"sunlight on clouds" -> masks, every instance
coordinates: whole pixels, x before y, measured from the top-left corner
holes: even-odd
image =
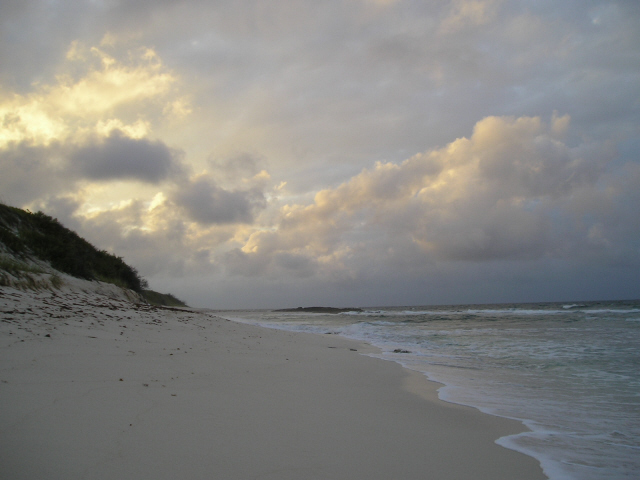
[[[470,137],[457,139],[445,147],[416,155],[399,164],[379,162],[335,188],[319,191],[311,205],[293,204],[282,206],[277,230],[254,232],[240,249],[243,257],[234,257],[234,263],[241,259],[246,268],[237,271],[255,275],[278,267],[280,258],[290,269],[300,265],[306,276],[311,268],[321,268],[324,272],[366,268],[374,257],[382,263],[397,258],[418,264],[428,259],[467,260],[477,261],[502,258],[533,258],[564,250],[564,241],[553,231],[554,223],[548,215],[564,215],[569,223],[575,198],[599,195],[591,190],[610,157],[597,148],[590,159],[581,156],[593,148],[587,144],[572,149],[557,139],[569,128],[570,117],[554,113],[548,124],[538,117],[487,117],[476,124]],[[601,226],[595,225],[575,233],[592,244],[602,243]]]
[[[245,244],[255,231],[252,221],[268,204],[263,190],[270,189],[270,177],[259,156],[229,157],[228,165],[210,165],[208,171],[194,176],[182,150],[173,147],[153,137],[175,129],[192,112],[191,97],[179,88],[178,77],[166,67],[153,49],[137,48],[125,51],[120,39],[106,37],[99,47],[88,47],[80,42],[72,43],[54,81],[35,85],[29,93],[0,95],[0,155],[5,163],[17,166],[7,182],[26,183],[35,174],[52,187],[33,198],[33,192],[24,195],[33,206],[58,216],[66,223],[77,227],[88,239],[113,250],[124,251],[138,259],[140,267],[150,274],[161,268],[180,274],[187,269],[193,273],[215,270],[211,257]],[[31,179],[32,191],[39,186]],[[223,179],[230,175],[230,182]]]
[[[247,180],[247,182],[258,182],[260,183],[265,182],[271,179],[270,175],[267,171],[263,169],[255,175],[250,179]]]
[[[166,222],[173,217],[167,207],[165,198],[162,192],[158,192],[153,198],[151,202],[146,202],[133,198],[129,198],[105,204],[95,204],[91,207],[87,208],[91,203],[85,199],[85,206],[76,212],[77,217],[82,219],[85,224],[92,225],[100,224],[105,225],[110,224],[110,236],[117,236],[125,238],[135,232],[147,234],[156,234],[166,228]]]
[[[134,139],[140,139],[146,137],[151,131],[151,127],[150,122],[142,120],[141,119],[132,124],[128,125],[124,123],[119,119],[110,119],[106,121],[99,120],[95,127],[95,132],[101,137],[108,137],[114,131],[119,131],[123,133],[128,137]]]
[[[469,25],[474,26],[485,24],[492,20],[495,16],[498,5],[502,0],[455,0],[449,14],[442,22],[440,28],[440,33],[450,34],[462,29]]]
[[[2,128],[0,132],[0,149],[11,143],[17,143],[23,141],[35,144],[47,145],[55,140],[66,137],[69,133],[69,128],[55,113],[43,98],[25,98],[18,95],[0,98],[0,116]]]
[[[190,101],[185,97],[183,97],[169,103],[165,106],[163,110],[163,114],[173,119],[180,120],[187,116],[193,112]]]
[[[89,47],[75,40],[67,50],[66,61],[61,64],[54,82],[33,84],[31,92],[20,94],[3,91],[0,95],[0,155],[6,167],[11,169],[0,184],[18,206],[36,203],[57,208],[56,198],[77,198],[77,215],[101,214],[109,209],[122,210],[117,204],[122,199],[150,199],[158,192],[153,185],[180,177],[183,171],[182,152],[154,139],[167,123],[166,115],[173,115],[172,121],[190,112],[189,99],[175,87],[177,76],[166,68],[154,50],[144,47],[114,51],[103,48]],[[82,190],[82,198],[73,195]]]
[[[47,100],[53,105],[65,112],[72,115],[82,116],[111,112],[120,105],[161,95],[167,92],[176,79],[172,74],[162,71],[162,65],[154,52],[148,49],[143,49],[139,54],[144,63],[131,67],[119,64],[116,59],[95,47],[90,51],[101,59],[102,65],[101,70],[92,70],[83,78],[77,81],[70,77],[59,77],[59,85],[47,89]]]
[[[551,261],[580,264],[617,258],[620,265],[638,264],[639,186],[637,108],[638,10],[633,1],[553,2],[486,0],[411,1],[405,0],[349,0],[345,2],[230,2],[203,9],[201,3],[92,1],[79,8],[65,8],[65,2],[13,2],[21,8],[6,8],[0,54],[0,197],[9,204],[45,211],[100,246],[122,254],[145,275],[179,276],[212,271],[225,283],[231,274],[263,276],[274,292],[279,285],[298,285],[297,278],[317,277],[307,285],[359,284],[388,282],[397,293],[412,283],[407,278],[440,280],[435,264],[464,276],[471,264],[498,272]],[[264,286],[258,277],[245,283]],[[251,298],[248,287],[238,298]]]
[[[48,145],[54,141],[81,140],[77,137],[83,133],[106,135],[116,128],[134,138],[141,138],[150,132],[150,123],[138,117],[132,123],[118,116],[119,108],[137,104],[139,112],[144,112],[145,102],[166,96],[176,81],[175,75],[165,69],[154,50],[144,48],[128,53],[131,58],[127,64],[95,47],[88,49],[75,40],[67,52],[67,59],[71,64],[64,67],[71,71],[81,65],[85,72],[78,78],[69,74],[57,75],[57,83],[49,85],[36,85],[33,92],[23,95],[4,92],[0,98],[0,117],[2,124],[0,135],[0,148],[6,147],[9,143],[25,141],[35,145]],[[171,100],[167,112],[185,115],[190,111],[187,99]]]
[[[167,200],[163,192],[158,192],[153,198],[149,204],[149,211],[151,211],[160,206]]]

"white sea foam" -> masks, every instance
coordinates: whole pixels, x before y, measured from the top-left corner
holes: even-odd
[[[585,309],[583,312],[593,314],[608,314],[606,313],[625,315],[636,313],[640,313],[640,309],[634,309]]]
[[[552,315],[563,314],[567,313],[563,310],[519,309],[473,309],[467,310],[467,313],[475,315],[489,316],[496,315],[504,316],[506,315],[510,316],[517,315],[532,315],[537,316]]]
[[[355,311],[343,312],[338,315],[351,316],[374,317],[392,317],[396,318],[400,317],[423,316],[436,315],[440,316],[445,315],[454,315],[459,312],[438,311],[430,310],[386,310],[383,309],[379,310],[364,310],[359,312]]]

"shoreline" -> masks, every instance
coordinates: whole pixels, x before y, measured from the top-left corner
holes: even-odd
[[[359,346],[358,350],[360,354],[374,359],[393,363],[400,366],[407,377],[401,386],[410,392],[420,396],[429,402],[442,403],[472,410],[477,413],[491,417],[500,421],[511,422],[511,426],[506,425],[502,435],[495,438],[494,443],[506,449],[520,454],[535,460],[539,464],[543,479],[550,479],[542,467],[544,462],[530,452],[523,449],[511,441],[510,437],[533,431],[525,422],[532,421],[519,418],[511,417],[484,410],[476,405],[463,403],[450,399],[443,398],[440,393],[440,389],[450,386],[440,381],[430,378],[427,371],[420,370],[402,362],[398,359],[385,357],[381,347],[360,339],[352,338],[336,333],[330,334]],[[270,325],[262,325],[258,323],[253,323],[243,318],[228,315],[229,320],[242,324],[279,331],[284,331],[304,335],[315,335],[323,337],[328,333],[314,332],[302,332]],[[230,310],[214,310],[206,308],[202,310],[225,316]],[[275,312],[294,312],[302,310],[302,308],[273,310]],[[399,349],[393,353],[410,353]],[[353,311],[353,309],[344,309],[344,311]]]
[[[389,479],[504,479],[541,480],[546,479],[536,459],[494,443],[498,438],[528,430],[522,423],[483,413],[475,409],[438,399],[438,384],[394,362],[369,356],[376,347],[340,337],[288,332],[230,321],[198,310],[161,310],[128,304],[89,293],[23,292],[1,287],[0,296],[4,320],[1,324],[0,400],[4,406],[0,416],[0,475],[9,478],[155,478],[210,478],[337,479],[348,478]]]

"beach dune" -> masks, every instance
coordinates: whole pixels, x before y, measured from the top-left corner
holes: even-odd
[[[61,292],[28,292],[2,287],[0,291],[0,405],[0,478],[15,479],[337,479],[532,480],[545,478],[536,460],[494,444],[498,437],[525,430],[521,424],[437,400],[436,385],[392,362],[361,355],[374,348],[331,335],[314,335],[272,330],[228,321],[206,312],[137,306],[123,300],[80,290]]]

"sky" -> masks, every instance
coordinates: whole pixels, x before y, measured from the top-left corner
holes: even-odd
[[[68,0],[3,0],[0,4],[0,203],[47,213],[94,244],[121,257],[147,279],[152,289],[174,294],[193,306],[222,309],[451,304],[624,299],[640,298],[640,3],[636,0],[422,0],[218,0]]]

